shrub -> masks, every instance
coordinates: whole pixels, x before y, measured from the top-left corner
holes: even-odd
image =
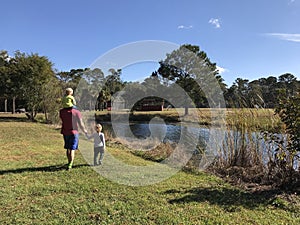
[[[265,136],[269,143],[273,142],[275,147],[273,150],[272,158],[270,158],[269,164],[269,179],[276,184],[290,189],[300,184],[299,164],[300,144],[300,93],[296,94],[298,95],[286,97],[285,95],[281,95],[279,103],[275,110],[275,113],[278,114],[281,120],[284,124],[284,131],[282,135],[275,134],[271,134],[267,133]]]

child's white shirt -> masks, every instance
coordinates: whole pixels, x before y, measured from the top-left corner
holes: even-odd
[[[94,135],[88,136],[89,139],[93,137],[94,141],[94,147],[105,147],[105,138],[103,133],[101,132],[99,133],[95,132],[97,133],[92,134]]]

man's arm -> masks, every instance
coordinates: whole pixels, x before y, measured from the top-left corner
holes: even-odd
[[[87,129],[86,131],[85,125],[82,119],[82,116],[79,110],[76,109],[76,110],[71,111],[75,114],[72,115],[76,116],[77,120],[77,122],[82,131],[86,134],[87,134]]]
[[[87,130],[86,129],[83,121],[82,118],[79,118],[79,125],[82,130],[85,134],[87,134]]]

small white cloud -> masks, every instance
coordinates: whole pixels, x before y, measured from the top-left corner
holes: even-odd
[[[222,74],[228,71],[227,69],[217,66],[216,66],[219,74],[221,75]]]
[[[291,6],[296,4],[296,0],[288,0],[288,5]]]
[[[215,28],[220,28],[221,26],[219,19],[211,18],[209,21],[209,23],[215,26]]]
[[[191,29],[194,27],[191,25],[188,26],[180,25],[176,28],[181,29]]]
[[[296,42],[300,42],[300,34],[296,34],[280,33],[269,33],[265,34],[267,35],[279,38],[279,39],[289,41]]]

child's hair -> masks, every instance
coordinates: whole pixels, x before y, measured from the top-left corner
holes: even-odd
[[[73,93],[73,89],[71,88],[66,88],[66,94],[68,95],[72,95]]]
[[[102,128],[102,125],[100,124],[96,124],[95,128],[99,128],[101,132]]]

